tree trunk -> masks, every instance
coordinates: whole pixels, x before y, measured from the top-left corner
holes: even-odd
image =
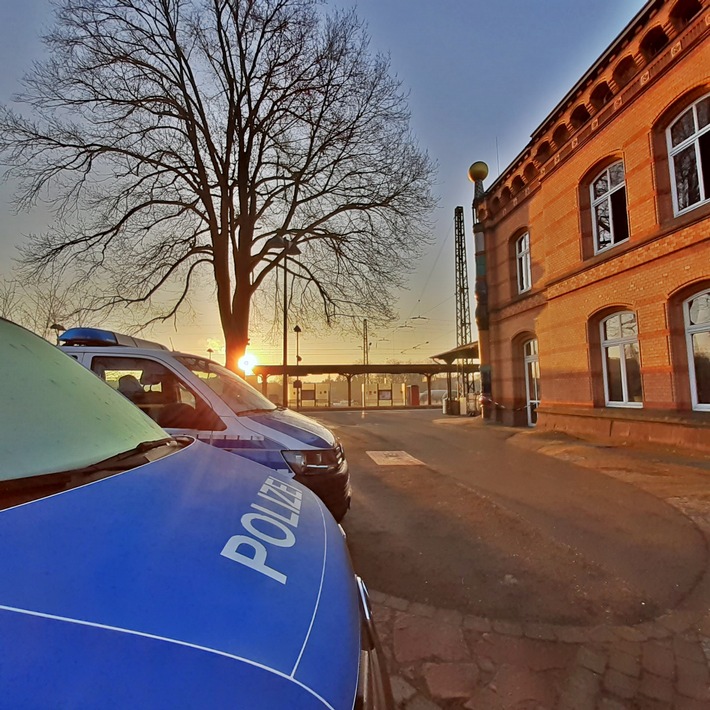
[[[228,325],[225,329],[226,359],[226,365],[231,371],[238,372],[238,360],[245,354],[249,341],[248,333],[249,329],[250,295],[245,288],[236,293],[234,305],[234,310],[231,315]]]
[[[239,372],[238,362],[245,353],[249,338],[245,338],[243,334],[230,329],[226,334],[226,367],[235,372]]]

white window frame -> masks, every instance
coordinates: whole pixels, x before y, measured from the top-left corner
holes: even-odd
[[[666,131],[669,169],[672,188],[672,195],[674,216],[678,216],[694,210],[710,201],[710,194],[706,194],[705,187],[701,174],[703,166],[706,171],[710,171],[710,165],[702,166],[700,152],[700,137],[710,131],[710,123],[702,128],[698,129],[697,105],[708,98],[710,94],[706,94],[679,112],[670,123]],[[674,157],[691,146],[694,146],[700,195],[700,201],[679,210],[677,185],[674,164]],[[695,129],[694,133],[676,146],[672,145],[671,130],[675,123],[691,108]]]
[[[637,408],[643,408],[643,402],[629,401],[628,383],[625,358],[620,358],[620,370],[622,385],[623,399],[619,401],[609,399],[609,386],[607,362],[607,349],[613,347],[620,347],[623,355],[624,345],[634,344],[638,346],[638,320],[636,314],[631,311],[617,311],[604,318],[600,324],[601,353],[602,359],[604,385],[605,403],[606,407]],[[633,315],[636,322],[637,334],[633,336],[619,337],[610,339],[606,337],[605,330],[606,323],[613,318],[628,314]],[[641,395],[643,400],[643,385]]]
[[[537,418],[537,408],[540,402],[541,380],[540,376],[538,342],[536,338],[534,338],[525,342],[523,347],[525,376],[526,398],[526,409],[528,426],[532,427],[536,426]],[[530,367],[535,367],[537,376],[533,384],[530,377]],[[534,392],[531,392],[535,383]]]
[[[615,241],[614,223],[612,209],[612,203],[611,198],[614,193],[622,189],[626,190],[625,167],[622,159],[613,163],[596,175],[589,186],[591,203],[591,216],[593,228],[594,242],[594,254],[605,252],[629,240],[629,236],[619,241]],[[605,202],[608,204],[609,224],[609,229],[611,237],[611,241],[607,246],[599,247],[599,239],[596,207]],[[624,178],[622,182],[615,186],[611,187],[611,169],[620,164],[624,173]],[[595,196],[594,187],[597,181],[606,173],[609,188],[605,193],[599,196]],[[630,231],[628,224],[628,207],[625,203],[625,215],[627,222],[627,236]]]
[[[698,411],[710,411],[710,403],[702,403],[698,402],[696,377],[692,338],[694,334],[702,332],[710,332],[710,323],[706,323],[694,325],[690,325],[690,305],[692,301],[703,295],[710,295],[710,289],[708,289],[694,294],[683,302],[684,321],[686,338],[686,349],[688,360],[692,405],[693,410]]]
[[[532,285],[531,263],[530,244],[530,236],[528,231],[516,239],[515,243],[515,247],[517,274],[517,287],[518,293],[523,293],[529,291]]]

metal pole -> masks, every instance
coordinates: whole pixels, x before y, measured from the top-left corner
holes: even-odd
[[[296,407],[298,411],[301,407],[302,397],[302,383],[300,379],[299,365],[301,360],[299,352],[299,338],[301,330],[299,325],[297,325],[293,328],[296,335],[296,380],[297,384],[296,391]]]
[[[472,203],[473,231],[476,270],[475,293],[477,304],[475,311],[475,317],[478,333],[479,356],[481,380],[481,413],[483,418],[488,419],[492,417],[495,411],[492,394],[492,375],[489,324],[489,311],[487,277],[486,249],[484,228],[478,218],[478,205],[485,195],[483,181],[488,175],[488,166],[482,162],[476,162],[469,169],[469,178],[474,184],[474,194]]]
[[[288,244],[285,245],[284,252],[284,259],[283,266],[284,270],[283,287],[283,335],[282,354],[283,372],[282,395],[282,402],[284,407],[288,407],[288,378],[287,374],[288,362],[287,358],[288,344],[288,301],[287,276]]]

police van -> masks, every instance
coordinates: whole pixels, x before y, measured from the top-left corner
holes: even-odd
[[[69,329],[60,336],[61,349],[120,392],[171,434],[193,436],[214,446],[243,456],[275,470],[285,471],[297,481],[311,489],[322,499],[337,521],[343,518],[350,506],[351,494],[349,471],[342,445],[328,429],[309,417],[274,404],[239,376],[208,358],[172,351],[160,344],[102,329],[81,327]]]
[[[46,341],[0,317],[0,636],[0,694],[3,708],[238,708],[266,710],[287,708],[382,709],[394,707],[365,588],[352,569],[342,530],[313,493],[279,472],[187,437],[172,437],[122,397]]]

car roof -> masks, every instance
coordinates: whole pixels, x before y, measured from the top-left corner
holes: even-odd
[[[98,328],[79,327],[67,330],[59,336],[60,348],[65,352],[70,354],[77,351],[105,352],[111,354],[131,354],[145,356],[145,357],[167,355],[174,357],[188,357],[208,361],[208,357],[170,349],[160,343]]]
[[[156,342],[99,328],[85,327],[78,327],[67,330],[59,336],[58,340],[66,346],[122,346],[148,349],[169,350],[166,346]]]

